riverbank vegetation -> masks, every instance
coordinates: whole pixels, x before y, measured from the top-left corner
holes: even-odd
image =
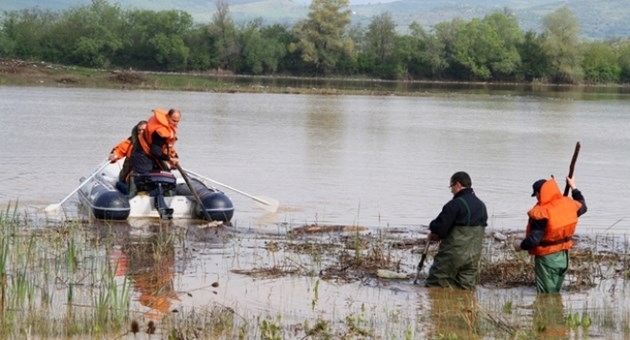
[[[517,254],[510,248],[512,233],[488,232],[484,247],[481,271],[482,295],[445,289],[428,289],[411,283],[423,241],[400,229],[388,228],[375,232],[359,226],[278,226],[278,234],[265,234],[233,232],[232,227],[210,228],[191,225],[184,227],[169,222],[149,221],[136,225],[99,221],[58,221],[23,215],[15,205],[0,211],[0,336],[6,339],[36,338],[41,339],[91,338],[96,339],[135,339],[139,336],[161,339],[336,339],[464,339],[499,338],[522,339],[558,337],[624,337],[630,334],[630,312],[625,304],[613,302],[618,291],[624,292],[629,277],[627,267],[628,242],[614,237],[579,237],[572,252],[566,288],[562,295],[533,297],[532,260],[522,253]],[[239,291],[262,291],[261,301],[274,298],[264,287],[282,287],[287,281],[301,288],[283,293],[283,307],[303,311],[298,316],[277,307],[277,303],[255,303],[232,295]],[[330,301],[348,288],[357,296],[343,307]],[[601,295],[606,304],[590,306],[583,293]],[[406,275],[391,279],[379,276],[379,269]],[[437,246],[429,249],[429,262],[420,276],[425,276]],[[367,303],[358,297],[367,290],[374,290]],[[391,305],[383,301],[391,291],[399,291],[388,299],[400,300]],[[418,305],[404,306],[407,299],[417,299]],[[214,280],[207,281],[206,270],[211,270]],[[218,267],[213,263],[230,263]]]
[[[158,12],[139,9],[123,9],[104,0],[93,0],[91,5],[55,12],[38,8],[4,13],[0,21],[0,57],[101,69],[178,72],[226,75],[262,75],[312,77],[344,77],[370,79],[440,81],[524,82],[562,84],[621,84],[630,82],[630,39],[624,37],[603,41],[580,40],[578,20],[569,9],[563,7],[541,19],[542,33],[521,30],[516,19],[507,9],[467,21],[459,19],[437,24],[428,32],[417,23],[411,23],[407,34],[396,33],[393,17],[387,12],[374,16],[367,27],[351,25],[348,0],[313,0],[308,16],[293,27],[277,24],[266,26],[258,19],[243,25],[236,25],[230,15],[228,1],[216,1],[217,10],[210,23],[194,24],[191,15],[185,12],[172,10]]]

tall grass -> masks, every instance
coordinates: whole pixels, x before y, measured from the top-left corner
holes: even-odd
[[[8,210],[0,216],[0,325],[0,339],[16,339],[28,337],[51,338],[78,336],[92,337],[107,333],[111,334],[121,330],[129,318],[130,285],[127,279],[120,284],[114,276],[111,267],[99,248],[86,247],[86,235],[79,223],[68,223],[55,230],[27,230],[14,213]]]

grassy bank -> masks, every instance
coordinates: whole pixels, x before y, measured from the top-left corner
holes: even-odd
[[[419,81],[392,81],[373,79],[321,78],[307,78],[276,76],[241,76],[223,72],[189,73],[150,72],[131,70],[103,70],[11,59],[0,59],[0,86],[27,86],[128,89],[190,91],[232,93],[273,93],[296,94],[347,95],[361,95],[444,96],[476,94],[531,95],[532,93],[543,96],[579,98],[589,97],[626,98],[630,91],[627,86],[617,85],[562,85],[519,83],[453,82]]]
[[[277,80],[298,79],[293,77],[258,77],[234,76],[230,74],[208,73],[186,73],[149,72],[129,70],[111,70],[91,69],[79,67],[58,65],[42,62],[37,62],[9,59],[0,59],[0,86],[29,86],[64,87],[163,90],[238,93],[287,93],[330,94],[334,95],[343,94],[371,95],[376,94],[392,94],[388,91],[326,87],[314,87],[310,82],[292,81],[292,86],[272,84]]]

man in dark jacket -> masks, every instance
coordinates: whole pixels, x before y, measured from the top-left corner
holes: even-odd
[[[478,280],[478,271],[485,229],[487,225],[487,211],[485,205],[474,193],[470,176],[465,172],[457,172],[451,176],[449,187],[453,195],[452,199],[444,205],[441,212],[429,225],[430,232],[429,241],[441,241],[439,248],[429,272],[426,283],[426,287],[450,287],[468,290],[475,290]]]

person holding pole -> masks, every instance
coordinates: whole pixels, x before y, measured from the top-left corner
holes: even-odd
[[[153,110],[153,114],[147,121],[146,127],[143,133],[138,135],[138,147],[134,147],[130,157],[132,173],[130,180],[130,185],[129,196],[134,196],[137,191],[146,191],[150,185],[151,181],[149,174],[153,171],[169,171],[179,166],[179,159],[174,146],[177,140],[177,128],[182,116],[180,110],[176,109],[171,109],[167,111],[163,109],[157,108]]]
[[[451,175],[449,187],[453,196],[443,207],[439,215],[430,223],[429,228],[431,232],[429,236],[429,241],[440,241],[438,252],[435,256],[426,281],[426,287],[449,287],[467,290],[475,290],[479,276],[478,269],[481,256],[482,246],[488,216],[485,204],[478,198],[472,188],[472,180],[466,172],[460,171]]]
[[[157,108],[153,110],[153,115],[149,118],[145,129],[143,133],[138,135],[138,140],[140,147],[134,148],[131,155],[131,164],[134,175],[144,175],[153,170],[162,170],[169,171],[180,163],[174,145],[177,140],[177,128],[182,116],[180,111],[176,109],[165,110]]]
[[[558,293],[563,283],[565,275],[568,269],[569,259],[568,251],[573,245],[572,238],[575,232],[579,216],[583,215],[587,210],[584,197],[581,192],[577,189],[574,178],[568,176],[566,180],[567,186],[571,188],[572,198],[563,195],[560,190],[554,178],[537,180],[532,186],[533,190],[532,197],[537,197],[537,202],[528,212],[528,221],[525,240],[513,242],[515,251],[526,250],[534,257],[536,289],[538,293]]]

